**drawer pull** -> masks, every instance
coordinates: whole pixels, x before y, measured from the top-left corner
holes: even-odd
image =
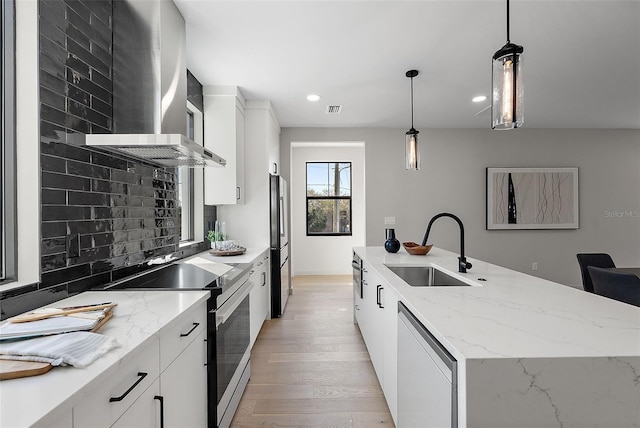
[[[164,400],[163,396],[156,395],[155,397],[154,395],[154,400],[158,400],[160,403],[160,428],[164,428]]]
[[[148,374],[149,373],[139,372],[136,375],[140,377],[139,378],[131,387],[120,396],[118,397],[111,397],[108,402],[117,402],[122,401]]]
[[[181,332],[180,337],[185,337],[190,335],[200,324],[198,323],[193,323],[193,325],[191,329],[186,333],[182,333]]]

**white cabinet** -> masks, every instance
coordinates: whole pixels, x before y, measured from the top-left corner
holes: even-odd
[[[160,395],[163,399],[164,415],[164,426],[168,428],[197,427],[206,427],[207,423],[207,381],[205,331],[202,331],[186,349],[178,356],[160,376]]]
[[[204,146],[226,160],[226,166],[221,168],[205,168],[205,205],[224,205],[243,204],[245,197],[245,123],[244,98],[237,86],[203,86],[204,102]]]
[[[397,405],[397,312],[398,298],[395,293],[378,274],[365,263],[363,275],[363,294],[362,299],[356,292],[355,297],[355,315],[377,376],[386,398],[392,416],[396,421]]]
[[[274,163],[279,162],[279,143],[280,127],[270,101],[247,100],[245,106],[245,145],[244,164],[245,170],[243,200],[243,205],[220,205],[217,211],[219,220],[226,221],[227,230],[231,238],[238,241],[244,246],[270,246],[270,235],[269,174],[275,171]],[[205,168],[206,171],[215,168]]]
[[[269,250],[267,250],[254,260],[254,268],[250,277],[254,284],[250,294],[250,345],[252,348],[265,320],[269,316],[270,301],[269,296],[270,285],[269,278]]]
[[[94,427],[159,427],[163,417],[164,427],[207,427],[207,381],[206,358],[206,301],[195,308],[183,314],[164,328],[158,336],[154,336],[141,350],[125,355],[118,370],[98,385],[78,404],[73,407],[73,426],[77,428]]]
[[[384,307],[382,318],[383,330],[383,380],[382,384],[389,409],[395,422],[397,422],[397,398],[398,338],[397,327],[398,319],[397,315],[398,311],[398,297],[394,291],[383,283],[383,286],[380,291],[380,298],[381,302]]]
[[[138,352],[127,354],[122,360],[119,368],[102,382],[94,387],[93,391],[86,396],[79,405],[73,406],[74,427],[108,427],[115,423],[128,409],[134,408],[139,405],[146,406],[145,402],[137,402],[138,398],[152,385],[159,375],[159,339],[155,336],[145,347]]]
[[[112,428],[152,427],[161,427],[160,421],[162,410],[162,406],[160,403],[162,399],[159,395],[159,381],[156,379],[148,389],[144,391],[140,397],[136,401],[112,426]],[[73,427],[87,427],[92,425],[79,425],[76,421]]]

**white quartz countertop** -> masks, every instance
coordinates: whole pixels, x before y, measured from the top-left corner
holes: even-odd
[[[467,257],[474,266],[466,273],[457,273],[457,254],[434,247],[427,256],[411,256],[402,249],[396,254],[387,253],[382,247],[358,247],[353,250],[395,290],[404,304],[457,359],[530,358],[640,356],[640,308],[484,262]],[[384,265],[432,266],[475,286],[466,287],[411,287]]]
[[[118,304],[114,309],[114,316],[97,332],[109,336],[116,337],[120,346],[99,358],[86,368],[55,367],[44,375],[8,380],[0,382],[0,427],[27,427],[43,422],[43,418],[55,419],[60,409],[69,408],[85,394],[90,384],[107,378],[118,369],[119,362],[123,356],[142,347],[156,336],[163,332],[163,328],[183,312],[207,300],[210,295],[209,291],[101,291],[83,293],[48,306],[61,307],[110,301]]]
[[[215,256],[208,251],[197,254],[191,257],[200,257],[214,262],[227,264],[230,263],[249,263],[253,261],[264,252],[270,248],[265,246],[264,247],[254,246],[252,247],[246,247],[246,250],[244,254],[233,256]]]

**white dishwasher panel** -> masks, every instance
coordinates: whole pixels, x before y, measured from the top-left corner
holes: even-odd
[[[431,346],[424,334],[429,334],[417,320],[413,319],[413,315],[401,306],[398,322],[398,426],[404,428],[453,428],[457,427],[457,398],[455,380],[455,361],[447,355],[443,355],[442,350],[433,348],[441,346],[437,342]]]

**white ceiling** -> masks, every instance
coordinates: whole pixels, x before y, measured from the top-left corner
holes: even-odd
[[[471,103],[471,97],[478,95],[490,95],[492,54],[506,42],[506,4],[504,0],[446,1],[268,1],[174,0],[187,22],[188,67],[203,85],[238,85],[247,99],[271,100],[282,127],[391,127],[408,128],[410,124],[410,81],[404,73],[411,68],[421,72],[414,80],[415,128],[489,128],[490,110],[477,114],[490,103]],[[524,46],[525,126],[533,128],[640,128],[640,1],[513,0],[511,4],[511,41]],[[344,105],[340,115],[328,115],[324,111],[329,104]],[[322,99],[314,104],[305,99],[311,92],[320,95]]]

